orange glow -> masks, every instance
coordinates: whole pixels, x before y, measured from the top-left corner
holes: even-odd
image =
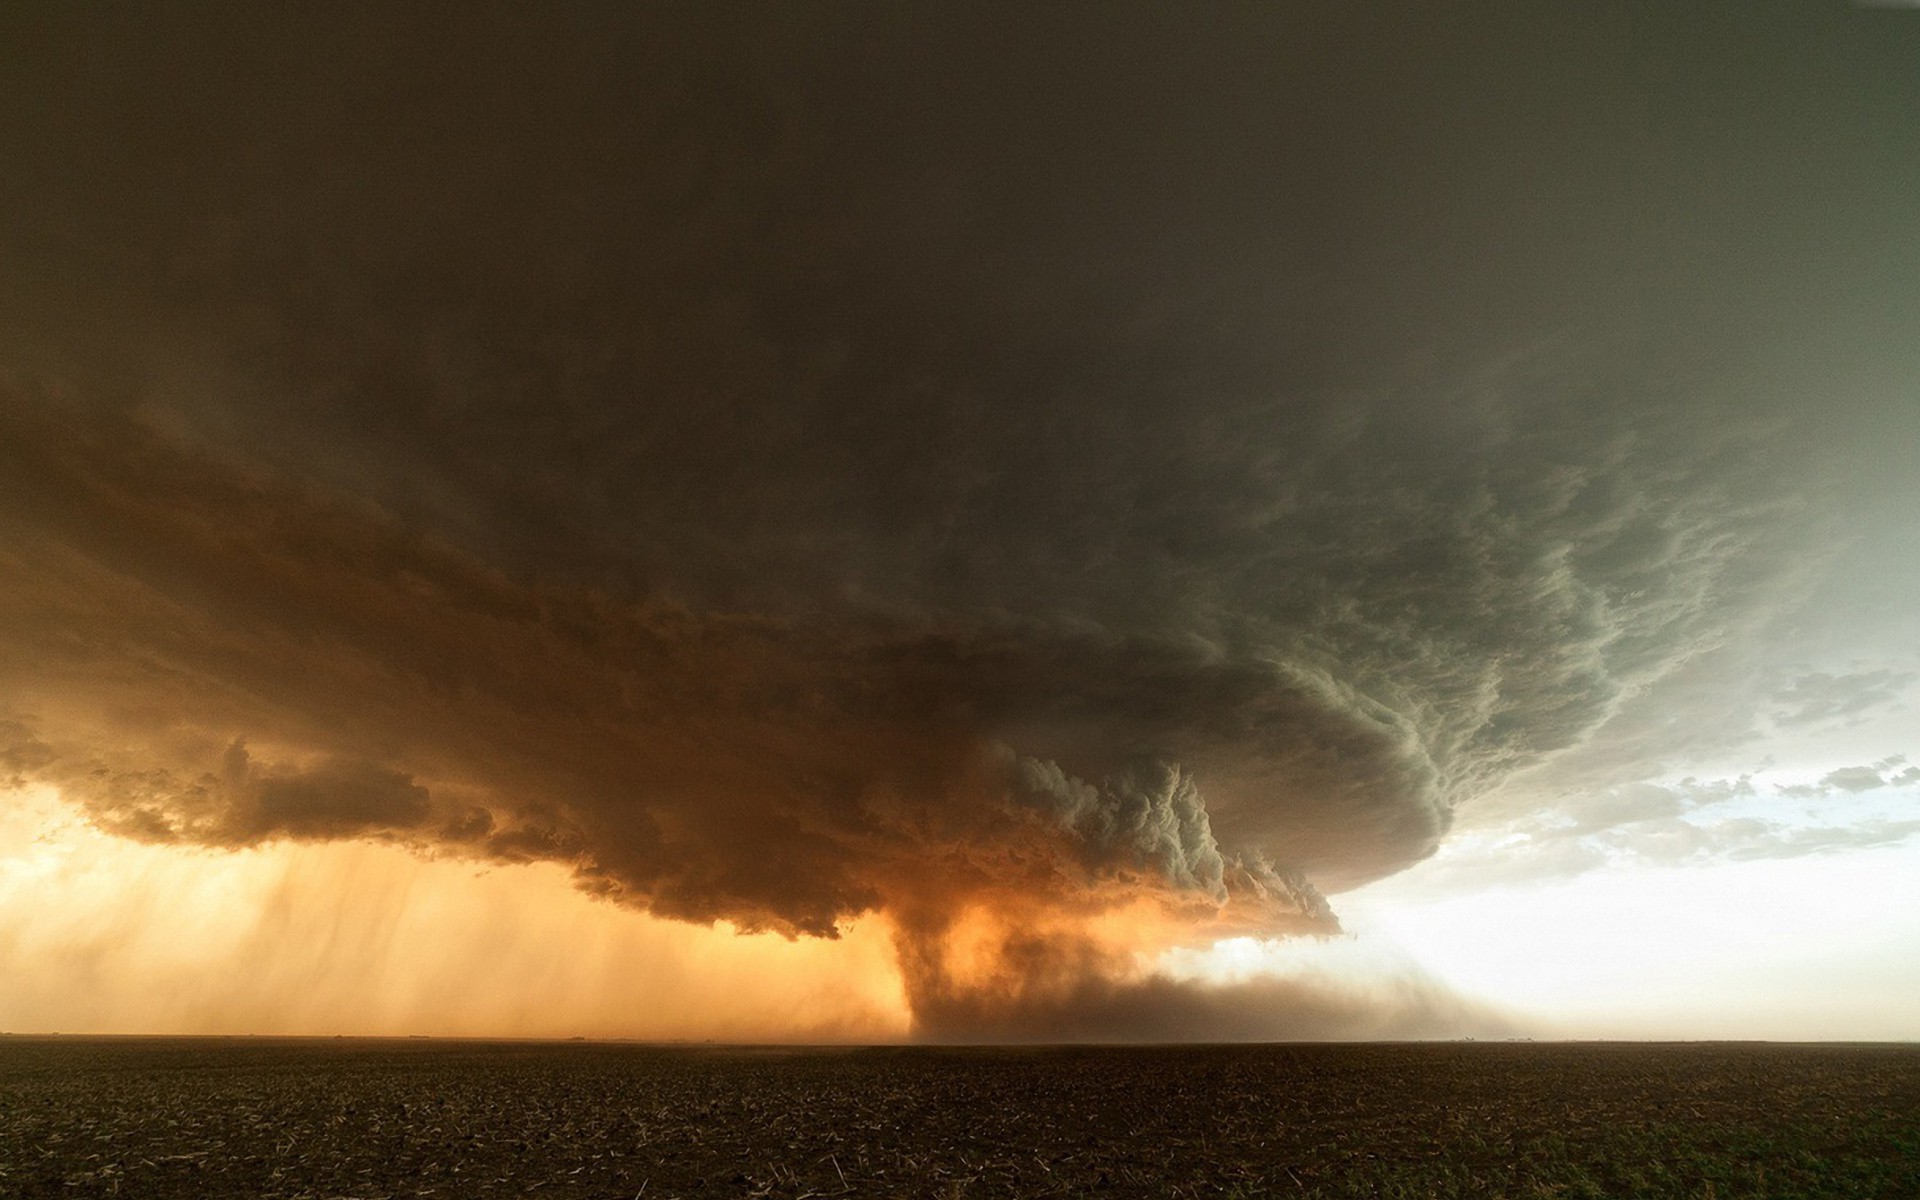
[[[336,1034],[753,1040],[886,1041],[904,1036],[910,1022],[886,924],[859,922],[837,941],[783,939],[665,921],[584,896],[558,865],[486,866],[455,859],[426,860],[392,846],[363,843],[279,843],[233,852],[144,845],[110,836],[88,826],[48,788],[0,794],[0,1029],[21,1032]]]
[[[1137,981],[1161,969],[1163,956],[1199,936],[1190,913],[1183,914],[1175,900],[1162,891],[1143,888],[1128,895],[1065,901],[1004,891],[981,892],[961,906],[931,935],[923,936],[908,952],[917,970],[907,989],[911,995],[916,985],[932,995],[982,1005],[987,1009],[1004,1002],[1060,1001],[1095,979],[1113,986]]]

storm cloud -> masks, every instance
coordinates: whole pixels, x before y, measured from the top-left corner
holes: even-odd
[[[141,840],[235,847],[272,839],[373,838],[489,860],[565,862],[587,890],[667,917],[821,937],[870,912],[892,921],[917,1018],[938,1033],[1174,1032],[1187,1011],[1240,1003],[1130,976],[1126,950],[1084,932],[1095,916],[1148,906],[1177,928],[1315,934],[1338,928],[1324,895],[1391,874],[1433,853],[1462,804],[1590,740],[1634,698],[1785,609],[1831,530],[1820,441],[1752,355],[1762,331],[1837,287],[1832,247],[1808,238],[1820,197],[1741,219],[1742,249],[1706,237],[1737,210],[1685,157],[1772,172],[1765,146],[1719,142],[1709,121],[1657,146],[1610,104],[1633,28],[1590,13],[1587,48],[1549,37],[1504,80],[1536,115],[1467,131],[1434,119],[1500,99],[1463,66],[1542,33],[1531,16],[1441,30],[1432,16],[1340,18],[1293,6],[1225,10],[1205,25],[1131,10],[1089,39],[1066,17],[805,10],[638,14],[580,6],[557,22],[495,11],[446,25],[384,9],[301,22],[244,15],[9,18],[8,86],[49,98],[0,124],[7,173],[0,434],[0,766],[57,787],[105,829]],[[1749,272],[1805,270],[1793,312],[1740,290]],[[1851,700],[1806,683],[1792,720],[1843,714]],[[1619,170],[1667,172],[1668,191],[1609,188]],[[1662,77],[1656,102],[1704,114],[1687,82]],[[1677,29],[1673,61],[1723,50]],[[1691,274],[1638,303],[1678,256]],[[1238,1010],[1205,1011],[1199,1026],[1240,1029]]]

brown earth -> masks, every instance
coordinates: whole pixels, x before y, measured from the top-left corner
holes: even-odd
[[[1920,1046],[1721,1044],[1405,1044],[1091,1048],[758,1049],[581,1043],[0,1037],[0,1197],[486,1197],[900,1196],[1661,1197],[1920,1197]]]

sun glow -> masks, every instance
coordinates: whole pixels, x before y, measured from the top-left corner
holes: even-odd
[[[1920,980],[1920,841],[1841,854],[1679,867],[1617,867],[1581,875],[1465,892],[1439,890],[1420,868],[1338,898],[1343,917],[1359,937],[1415,958],[1464,995],[1492,998],[1526,1015],[1537,1033],[1566,1037],[1905,1040],[1920,1037],[1920,1011],[1912,1004]]]
[[[1327,936],[1300,936],[1271,939],[1243,936],[1218,940],[1207,946],[1168,949],[1155,958],[1156,970],[1178,981],[1228,986],[1265,979],[1286,980],[1335,991],[1369,991],[1424,977],[1420,964],[1386,940],[1349,934]]]

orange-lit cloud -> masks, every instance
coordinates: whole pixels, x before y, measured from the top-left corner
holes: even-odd
[[[528,588],[366,513],[319,504],[127,428],[39,425],[21,412],[12,425],[18,473],[39,506],[0,543],[21,584],[0,597],[14,640],[3,668],[15,703],[0,750],[16,780],[53,783],[101,829],[148,844],[245,848],[278,843],[368,839],[482,861],[563,863],[584,890],[665,917],[829,938],[868,914],[881,914],[909,964],[909,999],[945,992],[948,926],[966,911],[996,912],[1008,933],[993,951],[1019,962],[1036,935],[1012,913],[1077,925],[1119,906],[1150,903],[1212,921],[1231,911],[1267,930],[1332,928],[1317,892],[1255,854],[1223,853],[1190,777],[1147,760],[1094,784],[996,743],[971,709],[987,689],[1018,697],[1028,652],[1015,645],[979,648],[979,667],[956,666],[947,637],[874,626],[828,630],[622,604],[592,593]]]
[[[798,939],[669,921],[588,897],[551,864],[485,866],[363,842],[277,843],[229,851],[136,842],[103,833],[45,789],[0,794],[0,1031],[567,1038],[875,1043],[921,1037],[982,1039],[1394,1037],[1503,1030],[1505,1017],[1458,1000],[1416,973],[1332,975],[1320,969],[1247,971],[1234,941],[1209,956],[1183,951],[1164,961],[1154,948],[1193,942],[1196,929],[1148,900],[1089,914],[1047,913],[1011,897],[959,911],[937,939],[901,939],[882,915],[850,924],[837,939]]]
[[[928,611],[732,614],[523,579],[370,508],[243,467],[122,415],[14,395],[4,419],[9,488],[0,537],[4,765],[16,782],[53,785],[100,829],[147,845],[236,849],[367,841],[475,862],[559,864],[585,892],[661,917],[786,936],[834,937],[856,927],[891,940],[914,1029],[935,1036],[1165,1033],[1185,1020],[1198,1035],[1284,1031],[1301,998],[1271,994],[1248,1017],[1136,967],[1142,955],[1227,933],[1326,933],[1338,927],[1307,872],[1336,883],[1378,877],[1429,852],[1459,798],[1576,735],[1606,713],[1605,695],[1678,652],[1659,643],[1605,675],[1606,648],[1639,607],[1651,631],[1688,617],[1677,599],[1628,592],[1590,635],[1522,667],[1456,650],[1365,693],[1357,685],[1390,663],[1354,659],[1344,680],[1314,664],[1314,628],[1290,629],[1256,613],[1263,642],[1236,652],[1176,628],[1127,633],[1070,622]],[[1563,689],[1529,710],[1498,693],[1441,705],[1444,688],[1496,685]]]
[[[1900,702],[1912,671],[1805,663],[1792,696],[1768,702],[1757,646],[1787,626],[1861,498],[1908,474],[1897,423],[1860,403],[1853,424],[1804,412],[1858,357],[1851,331],[1787,350],[1754,330],[1856,294],[1845,256],[1885,279],[1911,204],[1806,204],[1806,170],[1747,223],[1644,205],[1704,193],[1672,165],[1732,154],[1701,179],[1750,179],[1811,151],[1797,115],[1777,143],[1717,136],[1725,99],[1689,93],[1720,70],[1620,71],[1649,41],[1590,15],[1516,56],[1466,25],[1248,6],[1204,23],[1138,15],[1088,39],[1071,20],[1038,23],[1018,54],[992,14],[892,9],[851,25],[809,6],[746,22],[590,3],[569,23],[504,9],[439,23],[383,7],[296,23],[157,11],[109,21],[16,5],[0,48],[0,129],[0,783],[52,790],[87,823],[85,856],[240,889],[215,977],[262,964],[249,1013],[335,995],[310,1022],[387,1029],[440,1003],[450,1029],[540,1029],[520,978],[623,992],[648,956],[713,955],[712,979],[816,980],[851,962],[849,991],[808,992],[786,1019],[792,1036],[1233,1036],[1458,1027],[1461,1014],[1430,995],[1380,1011],[1272,980],[1225,988],[1154,965],[1225,937],[1326,936],[1340,927],[1327,898],[1420,864],[1470,808],[1519,820],[1749,735],[1763,710],[1806,730]],[[28,956],[52,999],[148,953],[157,935],[100,883],[98,939],[76,924]],[[1656,81],[1702,107],[1648,144],[1621,92]],[[1525,121],[1435,120],[1433,79],[1491,92],[1459,111],[1529,115]],[[710,1008],[713,1031],[773,1036],[780,1021],[755,1004]],[[465,911],[497,905],[498,962],[537,964],[499,984]],[[336,936],[306,922],[331,890],[370,898]],[[381,980],[362,1000],[317,983],[324,963]],[[1887,74],[1859,95],[1908,121]],[[621,1027],[595,999],[580,1022]],[[560,966],[567,943],[609,947]]]

